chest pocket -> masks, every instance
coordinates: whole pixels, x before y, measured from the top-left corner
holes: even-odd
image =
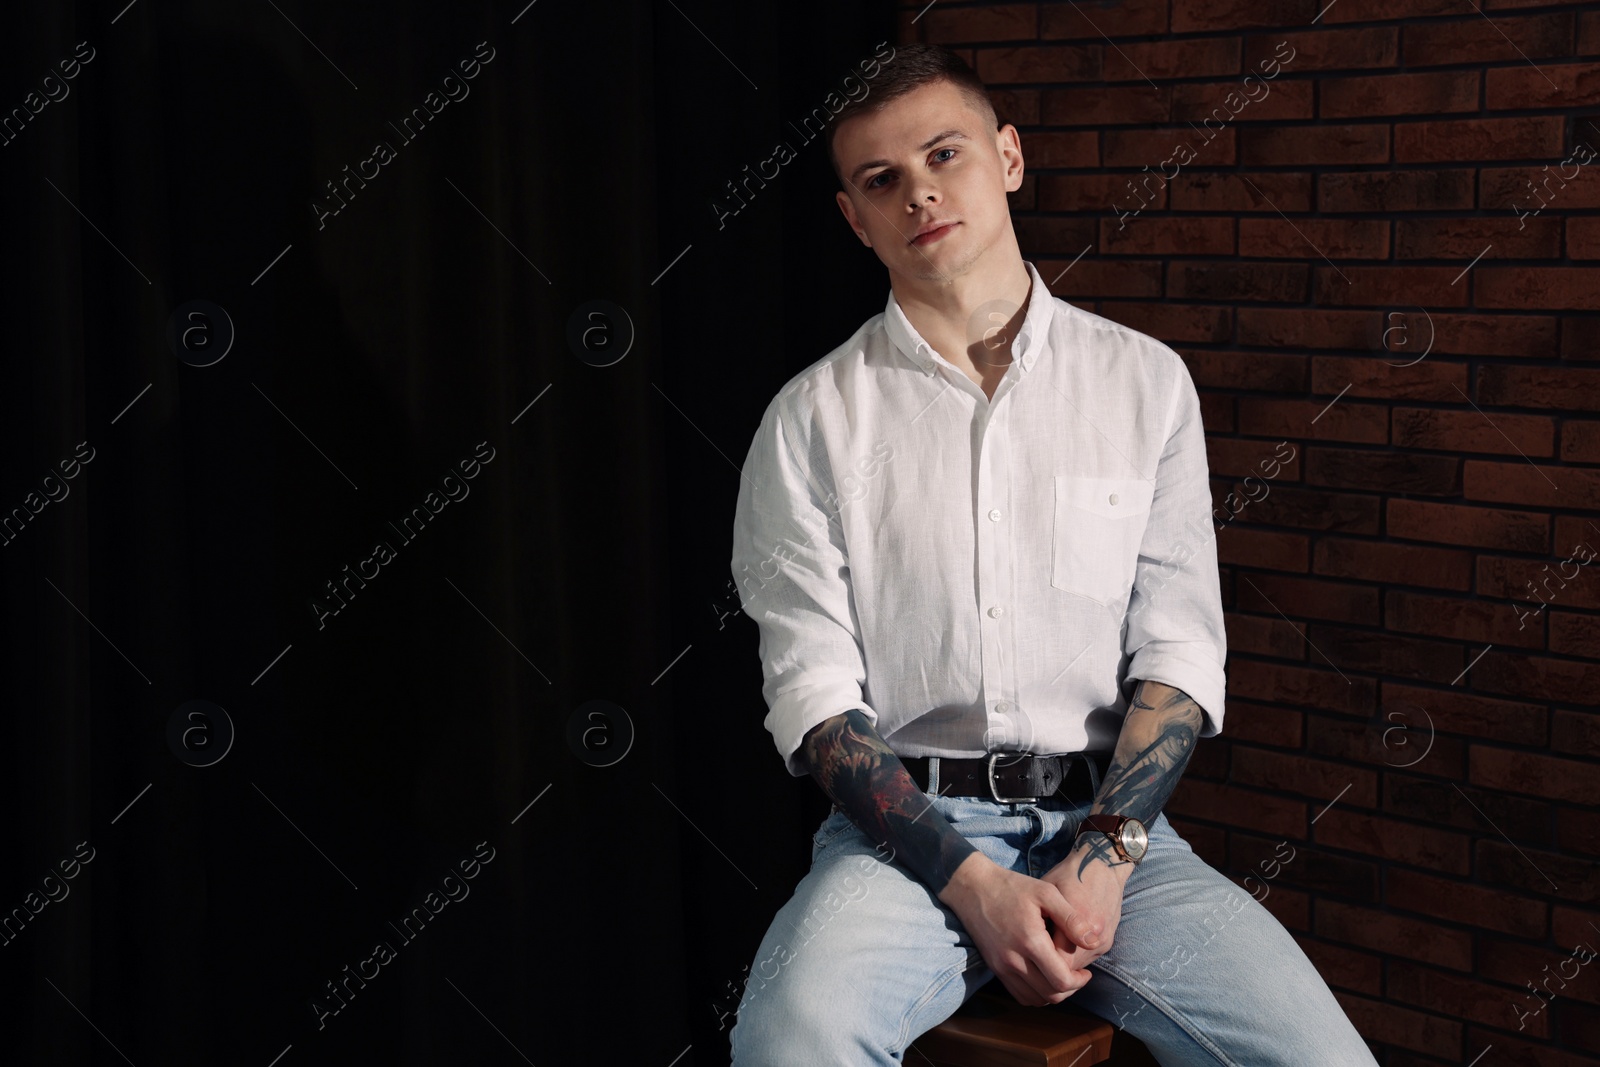
[[[1137,476],[1109,477],[1058,475],[1054,478],[1055,497],[1051,573],[1051,586],[1113,607],[1125,603],[1134,580],[1138,550],[1151,508],[1154,488],[1153,482]]]

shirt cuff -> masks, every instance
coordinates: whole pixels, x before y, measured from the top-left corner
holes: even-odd
[[[1204,721],[1198,737],[1204,738],[1219,735],[1223,726],[1226,683],[1224,670],[1206,650],[1168,644],[1147,644],[1139,649],[1130,661],[1124,681],[1125,695],[1130,697],[1139,680],[1151,680],[1177,688],[1193,699],[1203,712]]]
[[[852,682],[810,684],[778,694],[764,721],[791,776],[805,778],[811,771],[799,749],[806,733],[818,724],[853,708],[860,709],[872,725],[876,726],[877,713],[860,699],[860,687]]]

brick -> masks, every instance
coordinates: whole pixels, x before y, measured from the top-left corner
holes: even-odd
[[[1468,786],[1464,789],[1454,781],[1433,780],[1395,771],[1386,771],[1383,776],[1384,812],[1435,824],[1479,832],[1492,832],[1485,819],[1505,833],[1522,842],[1546,843],[1550,841],[1551,803]],[[1427,769],[1426,760],[1417,764],[1418,770]]]
[[[1446,456],[1367,450],[1345,450],[1319,446],[1306,449],[1306,482],[1310,485],[1323,485],[1361,490],[1370,492],[1379,487],[1389,493],[1432,495],[1455,495],[1460,492],[1459,460]]]
[[[1592,904],[1600,903],[1600,866],[1589,859],[1521,847],[1496,837],[1477,840],[1475,852],[1476,881],[1512,886],[1528,894],[1557,895],[1564,901]]]
[[[1437,1055],[1451,1055],[1460,1048],[1462,1027],[1461,1023],[1380,1000],[1374,1000],[1335,990],[1334,996],[1360,1034],[1366,1039]]]
[[[1600,508],[1600,470],[1571,467],[1545,467],[1469,459],[1463,465],[1463,494],[1472,499],[1557,508]]]
[[[1541,705],[1491,698],[1454,688],[1444,690],[1430,689],[1385,680],[1380,691],[1384,708],[1399,712],[1391,721],[1422,730],[1430,728],[1439,732],[1459,734],[1478,739],[1499,740],[1528,745],[1544,745],[1548,735],[1546,709]]]
[[[1260,617],[1226,613],[1224,619],[1228,651],[1299,660],[1305,658],[1305,641],[1302,633],[1289,623]]]
[[[1102,63],[1102,79],[1107,82],[1152,80],[1229,75],[1240,72],[1241,44],[1237,36],[1220,36],[1123,43],[1105,53]]]
[[[1036,200],[1038,180],[1037,176],[1032,174],[1026,174],[1018,189],[1007,193],[1008,209],[1013,212],[1023,212],[1036,210]]]
[[[1474,70],[1322,79],[1319,84],[1320,107],[1319,114],[1321,118],[1342,118],[1421,114],[1433,115],[1454,112],[1478,112],[1480,73]]]
[[[1170,344],[1182,342],[1222,342],[1232,335],[1233,313],[1232,308],[1186,304],[1181,305],[1168,302],[1152,303],[1119,302],[1107,305],[1101,314],[1112,320],[1135,328]],[[1208,418],[1205,425],[1208,431],[1216,429]]]
[[[1542,938],[1548,927],[1548,905],[1540,901],[1508,896],[1502,891],[1401,868],[1392,868],[1387,872],[1385,902],[1392,907],[1478,928],[1485,928],[1528,938]]]
[[[1479,269],[1474,267],[1472,274],[1476,303],[1481,308],[1501,307],[1518,309],[1600,310],[1600,268],[1568,267],[1491,267]]]
[[[1172,88],[1160,87],[1153,91],[1146,83],[1132,86],[1120,87],[1093,87],[1045,90],[1042,95],[1042,123],[1052,126],[1091,126],[1166,123],[1172,118]],[[1026,154],[1027,141],[1025,137],[1024,148]]]
[[[1224,735],[1233,740],[1289,748],[1298,748],[1302,742],[1304,714],[1297,709],[1284,707],[1274,704],[1238,700],[1229,692]],[[1236,614],[1229,619],[1239,619]]]
[[[1274,302],[1302,302],[1306,294],[1307,268],[1302,264],[1276,264],[1223,260],[1202,262],[1190,261],[1170,262],[1168,269],[1167,296],[1179,299]]]
[[[1307,627],[1307,638],[1312,645],[1314,659],[1324,659],[1344,671],[1364,671],[1445,683],[1459,674],[1466,661],[1461,647],[1455,644],[1398,636],[1392,633],[1337,627],[1327,624],[1318,624]]]
[[[1600,804],[1600,777],[1593,762],[1479,744],[1469,747],[1469,778],[1473,784],[1509,792],[1589,805]]]
[[[1555,420],[1544,416],[1514,415],[1497,412],[1490,418],[1480,411],[1452,411],[1433,408],[1397,408],[1392,413],[1393,443],[1396,447],[1435,449],[1457,452],[1483,452],[1499,454],[1550,457],[1555,452]]]
[[[1377,795],[1377,775],[1370,770],[1314,759],[1301,755],[1236,745],[1233,754],[1233,777],[1236,784],[1259,786],[1327,800],[1339,796],[1338,804],[1356,807],[1375,807]]]
[[[1592,706],[1595,693],[1600,686],[1600,664],[1577,662],[1549,657],[1487,651],[1472,668],[1467,682],[1475,689],[1521,697]]]
[[[1600,857],[1600,810],[1563,807],[1557,811],[1557,844],[1563,851],[1580,853],[1590,857]]]
[[[1557,709],[1552,713],[1551,746],[1557,751],[1583,756],[1600,757],[1600,714]]]
[[[1217,547],[1219,561],[1230,564],[1242,564],[1262,568],[1302,572],[1306,570],[1309,540],[1301,536],[1244,529],[1236,524],[1230,524],[1218,532]]]
[[[1563,120],[1560,116],[1520,116],[1508,118],[1441,120],[1394,124],[1394,160],[1398,163],[1429,162],[1451,164],[1463,159],[1494,160],[1558,157],[1562,154]]]
[[[1259,122],[1278,122],[1313,118],[1313,85],[1310,81],[1267,81],[1258,76],[1248,87],[1241,78],[1217,82],[1184,82],[1171,87],[1171,119],[1199,123],[1209,118],[1214,126],[1236,121]]]
[[[1470,934],[1427,921],[1333,901],[1318,903],[1314,925],[1315,934],[1332,942],[1377,950],[1388,956],[1396,956],[1433,963],[1463,971],[1471,970],[1472,939]]]
[[[1480,368],[1478,379],[1478,403],[1508,406],[1557,408],[1565,411],[1591,409],[1600,405],[1600,369],[1554,368],[1532,366],[1486,365]]]
[[[1569,257],[1573,259],[1600,259],[1600,218],[1591,217],[1571,218],[1566,221],[1566,241]],[[1552,219],[1551,223],[1559,223],[1558,219]]]
[[[1197,387],[1234,388],[1241,382],[1249,382],[1251,387],[1277,393],[1302,393],[1309,385],[1309,362],[1305,357],[1252,351],[1205,350],[1184,354],[1186,364]],[[1211,469],[1212,475],[1232,473],[1261,475],[1260,464],[1275,458],[1275,446],[1253,441],[1228,441],[1230,445],[1241,446],[1242,469],[1228,470]],[[1297,462],[1299,452],[1282,449],[1282,454],[1294,458],[1280,461],[1278,477],[1283,477],[1283,469]]]
[[[1552,939],[1555,945],[1565,950],[1583,942],[1600,949],[1600,941],[1593,940],[1600,923],[1600,911],[1585,911],[1563,906],[1557,903],[1552,919]]]
[[[1381,313],[1369,310],[1240,308],[1238,312],[1238,339],[1240,344],[1279,348],[1372,348],[1380,342],[1384,325]]]
[[[1348,680],[1325,668],[1245,660],[1228,663],[1228,696],[1287,705],[1306,710],[1323,710],[1340,714],[1368,717],[1376,706],[1377,685],[1372,679],[1357,677]]]
[[[1330,492],[1325,490],[1301,489],[1285,485],[1268,484],[1268,496],[1249,503],[1240,516],[1252,524],[1263,524],[1356,534],[1378,535],[1379,517],[1381,501],[1368,495]],[[1233,502],[1223,502],[1222,507],[1236,509],[1249,500],[1248,490],[1237,492]]]
[[[1484,167],[1479,173],[1479,205],[1485,209],[1503,211],[1516,218],[1514,207],[1519,205],[1524,214],[1535,218],[1541,209],[1541,202],[1561,211],[1600,207],[1600,180],[1596,180],[1593,165],[1586,166],[1576,178],[1562,179],[1560,162],[1569,155],[1564,151],[1551,156],[1551,162],[1542,165],[1499,168]]]
[[[1217,217],[1175,218],[1168,215],[1137,219],[1125,227],[1115,220],[1101,220],[1098,237],[1101,251],[1108,254],[1175,255],[1230,255],[1236,250],[1234,219]]]
[[[1300,578],[1286,575],[1258,574],[1250,576],[1252,585],[1240,587],[1237,606],[1242,610],[1276,613],[1280,610],[1297,619],[1318,618],[1336,621],[1377,625],[1379,621],[1379,588],[1367,585],[1354,585],[1319,579]],[[1230,701],[1234,694],[1230,683]],[[1230,676],[1234,666],[1230,663]]]
[[[1312,569],[1314,573],[1402,585],[1423,586],[1464,591],[1471,586],[1472,556],[1467,552],[1433,547],[1325,537],[1315,545]]]
[[[1458,1018],[1471,1019],[1486,1025],[1516,1029],[1517,1017],[1510,1005],[1520,1002],[1514,990],[1404,961],[1391,961],[1387,967],[1387,994],[1395,1000],[1416,1007]],[[1548,1017],[1544,1012],[1525,1016],[1528,1037],[1549,1037]],[[1538,1004],[1529,1004],[1524,1010],[1537,1011]]]
[[[1239,130],[1238,158],[1241,163],[1254,166],[1339,165],[1389,162],[1389,127],[1376,124],[1341,125],[1319,123],[1314,126],[1244,127]]]
[[[1316,5],[1308,0],[1172,0],[1171,32],[1181,33],[1261,27],[1293,26],[1309,22],[1316,14]]]
[[[1550,522],[1548,516],[1536,512],[1404,499],[1390,499],[1385,502],[1385,531],[1389,537],[1437,543],[1525,552],[1548,552],[1550,544]]]
[[[1230,785],[1183,778],[1179,782],[1165,808],[1195,820],[1206,820],[1229,828],[1246,827],[1282,837],[1302,834],[1306,823],[1306,804],[1302,801],[1272,796]]]
[[[1321,175],[1318,187],[1318,212],[1380,212],[1384,214],[1402,212],[1470,209],[1475,207],[1473,172],[1469,169],[1428,169],[1424,170],[1332,173]]]
[[[1324,979],[1332,987],[1376,995],[1380,994],[1382,981],[1382,961],[1379,956],[1354,950],[1306,936],[1296,936],[1296,942]]]
[[[1498,1064],[1506,1064],[1512,1067],[1600,1067],[1600,1058],[1578,1055],[1553,1049],[1546,1044],[1534,1044],[1514,1036],[1509,1036],[1500,1031],[1488,1030],[1469,1025],[1466,1031],[1467,1046],[1478,1050],[1493,1045],[1492,1056]],[[1485,1063],[1477,1067],[1486,1067]]]
[[[1190,211],[1220,211],[1234,213],[1261,212],[1275,215],[1277,211],[1305,212],[1310,210],[1312,182],[1310,172],[1274,172],[1256,172],[1247,182],[1241,174],[1209,172],[1182,172],[1168,184],[1173,210]]]
[[[1589,565],[1581,563],[1584,556],[1575,557],[1564,549],[1551,558],[1523,559],[1494,556],[1480,556],[1477,561],[1476,588],[1479,595],[1512,602],[1518,612],[1541,612],[1544,605],[1557,604],[1566,607],[1600,609],[1600,581],[1589,577]]]
[[[1187,125],[1136,130],[1108,129],[1104,131],[1104,164],[1109,167],[1148,167],[1165,175],[1170,168],[1185,166],[1230,166],[1236,162],[1236,131],[1232,128],[1199,131]]]
[[[1511,999],[1527,1012],[1536,1011],[1541,1004],[1533,999],[1537,995],[1545,1002],[1552,996],[1577,999],[1600,1005],[1600,967],[1595,966],[1599,961],[1582,962],[1586,953],[1574,945],[1563,948],[1526,945],[1484,935],[1478,939],[1480,970],[1512,985]],[[1584,942],[1586,949],[1600,949],[1600,942],[1591,931]],[[1509,1029],[1517,1030],[1516,1017],[1513,1013]],[[1485,1019],[1489,1025],[1496,1025],[1495,1021]],[[1530,983],[1537,992],[1529,992]]]
[[[1397,259],[1419,259],[1459,258],[1468,262],[1481,255],[1480,261],[1501,258],[1560,258],[1561,219],[1554,217],[1539,219],[1430,218],[1396,220],[1395,254]]]
[[[1500,602],[1426,596],[1399,590],[1390,590],[1385,595],[1386,628],[1393,631],[1447,638],[1475,644],[1489,643],[1531,648],[1544,648],[1543,629],[1522,623],[1517,614],[1506,610]]]
[[[1039,177],[1039,210],[1053,212],[1078,211],[1110,212],[1113,202],[1137,202],[1129,184],[1135,174],[1046,174]],[[1146,200],[1153,199],[1144,210],[1164,209],[1166,205],[1167,188],[1152,181],[1150,191],[1145,194]],[[1027,164],[1033,166],[1030,156]]]
[[[1579,54],[1584,55],[1600,54],[1600,11],[1589,11],[1580,15],[1580,27]]]
[[[1372,397],[1460,402],[1469,386],[1468,368],[1462,364],[1443,361],[1419,362],[1318,356],[1312,362],[1312,392],[1341,396],[1340,405],[1350,402],[1342,398]]]
[[[1569,360],[1593,360],[1600,359],[1600,319],[1580,319],[1573,317],[1562,318],[1561,335],[1561,358]]]
[[[976,72],[986,85],[1002,85],[1008,83],[1026,83],[1049,84],[1065,82],[1099,80],[1102,51],[1099,43],[1082,45],[1062,45],[982,48],[977,50]]]
[[[1338,4],[1324,11],[1320,21],[1328,24],[1417,18],[1435,16],[1460,16],[1461,10],[1458,0],[1342,0]]]
[[[1030,259],[1042,254],[1055,253],[1076,255],[1078,251],[1093,245],[1095,238],[1095,223],[1093,219],[1078,217],[1029,216],[1014,220],[1014,228],[1019,243]]]
[[[1071,39],[1088,38],[1098,42],[1105,36],[1134,36],[1164,34],[1169,30],[1167,0],[1126,0],[1112,5],[1097,4],[1091,7],[1092,15],[1078,5],[1045,5],[1041,7],[1039,35],[1042,39]]]
[[[1552,610],[1549,614],[1549,631],[1548,646],[1551,652],[1577,657],[1591,657],[1600,646],[1600,617]]]
[[[1324,846],[1358,852],[1397,863],[1423,867],[1449,874],[1466,875],[1470,869],[1468,836],[1430,827],[1369,814],[1342,810],[1336,807],[1322,815],[1313,827],[1314,841]]]
[[[1600,103],[1600,63],[1545,63],[1536,69],[1525,64],[1487,70],[1485,82],[1485,98],[1490,110],[1512,110],[1579,107]]]
[[[1240,397],[1238,403],[1238,425],[1241,433],[1259,436],[1308,438],[1372,444],[1387,444],[1389,408],[1382,404],[1364,404],[1343,400],[1333,403],[1321,400],[1280,399],[1265,397]]]
[[[1113,297],[1155,297],[1161,294],[1161,265],[1160,261],[1108,260],[1085,259],[1074,263],[1072,259],[1041,259],[1034,261],[1042,277],[1047,279],[1052,294],[1063,297],[1108,296]]]
[[[1462,273],[1462,267],[1384,266],[1353,266],[1337,267],[1317,266],[1313,274],[1312,303],[1320,305],[1367,304],[1408,312],[1413,306],[1440,307],[1463,306],[1468,302],[1468,287],[1455,282]]]
[[[1385,768],[1404,768],[1421,767],[1431,774],[1461,777],[1465,774],[1465,748],[1460,740],[1440,736],[1431,726],[1426,707],[1389,707],[1383,709],[1383,715],[1364,722],[1316,717],[1308,722],[1307,750],[1313,754],[1366,763]]]
[[[1320,27],[1310,31],[1257,35],[1247,38],[1244,56],[1245,66],[1253,68],[1270,57],[1288,56],[1282,61],[1284,68],[1297,74],[1320,70],[1341,71],[1357,68],[1382,68],[1395,66],[1399,58],[1399,29],[1390,27],[1330,30]]]
[[[972,8],[935,8],[924,15],[926,41],[950,46],[956,43],[1003,42],[1034,39],[1037,34],[1037,5],[1031,4],[998,4]]]
[[[1095,167],[1100,165],[1098,137],[1093,131],[1034,132],[1028,135],[1026,147],[1028,165],[1034,168],[1050,168]]]
[[[1559,320],[1553,316],[1458,313],[1429,314],[1420,317],[1412,331],[1419,338],[1417,346],[1422,347],[1428,339],[1432,341],[1430,353],[1477,355],[1499,355],[1526,358],[1555,358],[1558,354]],[[1401,321],[1408,324],[1419,316],[1411,316]]]
[[[1234,833],[1230,835],[1230,863],[1235,872],[1241,872],[1250,878],[1245,887],[1261,900],[1284,890],[1296,888],[1309,892],[1316,900],[1336,898],[1358,903],[1375,903],[1378,896],[1377,865],[1367,860],[1337,855],[1298,843],[1289,843],[1281,850],[1269,839]]]
[[[1382,220],[1323,219],[1299,219],[1292,222],[1282,219],[1239,219],[1239,254],[1243,256],[1304,258],[1310,248],[1331,259],[1387,259],[1389,252],[1389,222]]]
[[[1547,57],[1565,57],[1572,53],[1575,43],[1575,20],[1569,12],[1544,15],[1477,18],[1409,24],[1403,28],[1402,48],[1407,67],[1498,62],[1525,63]]]

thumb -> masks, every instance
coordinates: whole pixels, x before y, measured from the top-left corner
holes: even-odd
[[[1067,937],[1074,943],[1080,946],[1084,944],[1083,937],[1086,924],[1083,918],[1073,906],[1052,886],[1053,891],[1045,894],[1042,901],[1043,906],[1048,915],[1053,921],[1057,931]]]

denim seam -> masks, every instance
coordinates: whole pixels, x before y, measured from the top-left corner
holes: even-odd
[[[1095,960],[1091,965],[1101,969],[1141,994],[1147,1002],[1153,1005],[1193,1039],[1201,1047],[1226,1067],[1241,1067],[1227,1056],[1200,1032],[1189,1024],[1188,1020],[1152,988],[1117,965],[1106,962],[1103,957]]]
[[[948,985],[952,981],[963,976],[971,967],[970,960],[965,960],[961,963],[951,965],[945,972],[931,983],[928,989],[909,1010],[903,1014],[894,1048],[883,1050],[892,1057],[898,1052],[905,1050],[910,1045],[909,1032],[911,1019]]]

